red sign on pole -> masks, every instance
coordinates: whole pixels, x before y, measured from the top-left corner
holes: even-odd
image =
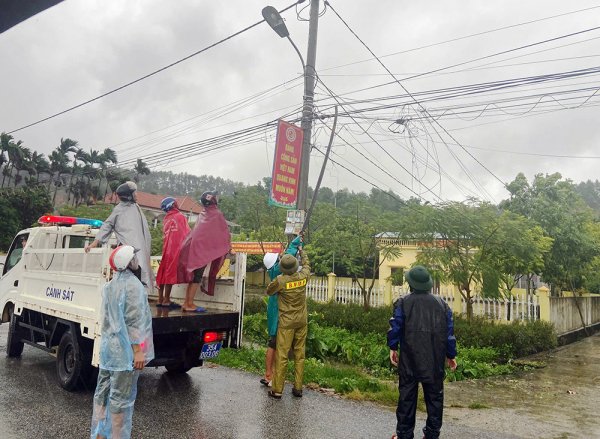
[[[270,205],[292,209],[296,208],[297,195],[299,171],[302,155],[303,129],[279,119],[276,141],[275,154],[269,200]]]

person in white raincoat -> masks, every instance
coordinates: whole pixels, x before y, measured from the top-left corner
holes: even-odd
[[[138,268],[134,247],[124,245],[114,250],[110,257],[110,264],[115,272],[113,279],[104,285],[102,292],[100,361],[98,379],[95,394],[90,439],[129,439],[131,435],[133,410],[137,392],[137,382],[140,370],[154,358],[154,352],[151,311],[148,303],[146,291],[142,284],[132,272]]]
[[[114,209],[110,216],[104,221],[97,234],[95,240],[84,250],[87,252],[99,244],[106,244],[114,231],[119,245],[129,245],[134,246],[141,271],[141,280],[144,285],[152,290],[155,285],[155,277],[151,267],[150,255],[151,247],[151,236],[147,220],[136,201],[136,197],[137,185],[133,182],[126,182],[117,188],[116,193],[119,197],[121,201]]]

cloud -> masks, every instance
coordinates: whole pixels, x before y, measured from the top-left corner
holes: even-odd
[[[262,2],[129,1],[99,0],[82,2],[65,1],[0,35],[3,66],[0,70],[0,131],[9,131],[102,94],[197,51],[261,19]],[[14,134],[28,146],[48,155],[64,136],[78,140],[84,149],[114,147],[121,157],[137,157],[262,123],[300,107],[303,90],[281,85],[301,73],[300,62],[289,43],[263,24],[209,51],[110,96],[33,127]],[[333,2],[334,7],[376,54],[385,55],[596,5],[590,0],[571,6],[555,0],[546,2],[542,12],[536,5],[512,0],[499,3],[473,1],[410,3],[383,0],[376,2]],[[386,130],[400,109],[377,112],[381,122],[359,119],[392,158],[346,116],[339,123],[348,127],[343,136],[381,167],[374,165],[337,139],[336,148],[351,169],[384,189],[390,188],[405,196],[418,194],[435,201],[428,188],[440,194],[438,168],[482,197],[449,149],[497,202],[507,195],[499,182],[458,146],[445,146],[429,126],[430,138],[421,133],[414,141]],[[482,117],[476,120],[440,119],[440,123],[461,143],[488,149],[568,155],[593,155],[600,136],[594,107],[500,121],[511,116]],[[467,61],[522,45],[595,26],[600,9],[382,58],[387,67],[400,78]],[[371,58],[368,52],[329,9],[319,21],[317,69],[326,85],[346,99],[383,97],[404,93],[398,84],[349,95],[343,94],[392,80],[375,61],[338,68],[333,67]],[[205,157],[191,157],[183,162],[161,163],[160,169],[214,175],[253,183],[268,174],[272,162],[274,130],[252,144]],[[402,83],[413,93],[435,89],[584,68],[597,65],[597,57],[432,75]],[[509,182],[521,171],[529,175],[558,171],[577,181],[596,178],[597,160],[560,159],[466,149],[503,181]],[[529,55],[499,64],[510,64],[594,55],[595,42],[591,41],[535,54],[539,50],[556,47],[559,43],[517,53]],[[371,185],[331,164],[324,185],[368,191]],[[292,37],[302,53],[306,53],[308,24],[291,10],[284,14]],[[211,120],[198,116],[279,85],[283,86],[253,103]],[[445,177],[441,185],[442,198],[461,199],[466,195]],[[317,113],[330,114],[332,102],[323,87],[318,88]],[[315,123],[316,142],[325,147],[330,133],[321,121]],[[310,185],[315,183],[322,160],[316,151],[310,174]],[[411,150],[433,165],[427,174]],[[571,43],[595,37],[596,33],[567,40]],[[433,102],[426,105],[431,111],[449,102]],[[599,86],[595,76],[589,77],[587,87]],[[143,137],[149,133],[180,123],[171,129]],[[469,69],[485,63],[479,61],[460,68]],[[275,6],[281,9],[290,3],[277,0]],[[547,84],[551,92],[562,84]],[[473,96],[461,102],[475,102]]]

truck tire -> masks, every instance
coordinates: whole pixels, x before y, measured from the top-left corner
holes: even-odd
[[[83,361],[80,349],[74,338],[74,336],[69,329],[63,335],[59,344],[57,352],[56,367],[57,377],[59,385],[67,391],[71,391],[76,389],[82,373],[83,365]]]
[[[17,327],[20,317],[12,313],[10,321],[7,342],[7,353],[8,357],[17,357],[21,356],[24,347],[24,343],[20,340]]]
[[[193,367],[186,365],[186,361],[181,361],[170,365],[166,365],[165,367],[168,372],[172,374],[180,374],[187,373]]]

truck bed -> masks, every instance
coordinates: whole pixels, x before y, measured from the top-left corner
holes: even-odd
[[[153,331],[155,335],[178,332],[213,330],[223,330],[234,327],[238,325],[239,315],[237,312],[214,309],[209,309],[205,312],[199,313],[191,313],[182,311],[182,309],[171,310],[166,308],[158,308],[154,305],[151,305],[151,309],[153,322]]]

